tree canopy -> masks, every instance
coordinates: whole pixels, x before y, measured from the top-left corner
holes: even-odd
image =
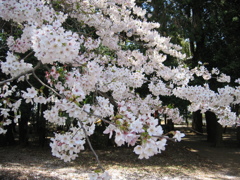
[[[28,110],[38,110],[38,117],[44,118],[49,123],[61,126],[67,126],[66,131],[55,133],[55,137],[51,139],[52,154],[67,162],[75,159],[84,148],[86,142],[94,153],[99,168],[95,171],[103,173],[91,174],[90,179],[102,178],[107,179],[111,178],[101,165],[96,153],[92,147],[89,137],[95,133],[97,122],[103,122],[106,126],[103,133],[114,137],[115,143],[119,146],[126,144],[134,147],[134,152],[141,158],[148,158],[165,150],[167,140],[181,141],[184,134],[178,131],[172,131],[165,134],[158,120],[154,115],[157,112],[176,123],[181,123],[183,119],[178,108],[171,106],[164,97],[174,96],[189,103],[189,111],[193,112],[199,110],[203,112],[210,111],[214,112],[222,125],[230,125],[239,123],[239,116],[231,110],[230,105],[240,103],[240,91],[239,87],[240,79],[236,79],[237,86],[229,87],[230,77],[214,67],[206,67],[197,61],[205,62],[204,58],[209,59],[204,50],[209,45],[208,49],[215,53],[213,46],[215,40],[210,43],[210,34],[205,33],[217,30],[214,26],[208,26],[205,17],[208,12],[205,6],[208,2],[202,4],[198,1],[177,1],[173,3],[169,1],[161,1],[145,2],[140,8],[134,1],[122,0],[117,1],[105,0],[80,1],[58,0],[49,1],[39,0],[10,0],[1,2],[0,11],[1,23],[8,25],[3,28],[1,42],[7,47],[1,53],[1,73],[5,74],[4,78],[0,80],[1,92],[0,114],[2,119],[0,129],[0,133],[6,133],[5,127],[15,122],[22,121],[26,114],[20,107],[26,103],[30,106]],[[195,85],[193,82],[196,77],[200,77],[207,82],[212,78],[223,85],[219,88],[213,91],[207,83]],[[187,59],[180,45],[175,43],[184,42],[188,38],[191,51],[186,53],[192,56],[192,62],[189,66],[185,63]],[[151,19],[163,17],[162,29],[158,22],[151,22],[147,10],[156,14]],[[226,30],[219,40],[217,35],[213,37],[219,41],[229,42],[231,38],[226,35],[231,32]],[[159,10],[164,7],[171,7],[163,13]],[[181,22],[187,23],[188,27],[180,26]],[[22,81],[27,83],[22,86]],[[147,89],[143,94],[142,89]],[[208,27],[209,31],[203,31]],[[210,13],[214,9],[209,9]],[[173,11],[177,12],[174,16]],[[171,23],[166,20],[175,22]]]

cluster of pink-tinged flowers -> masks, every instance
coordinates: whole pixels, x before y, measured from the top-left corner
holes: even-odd
[[[7,41],[9,49],[6,56],[6,60],[1,60],[1,71],[12,79],[27,80],[38,66],[33,67],[33,64],[47,64],[46,83],[35,77],[41,83],[51,91],[50,96],[45,96],[42,91],[32,87],[22,91],[17,91],[17,86],[13,86],[7,81],[0,82],[1,88],[0,116],[4,119],[0,129],[0,133],[7,133],[3,128],[11,123],[10,113],[14,112],[14,123],[20,118],[18,111],[22,99],[34,105],[50,103],[51,107],[44,112],[44,118],[51,123],[64,126],[67,120],[72,122],[77,120],[77,125],[71,125],[69,132],[61,134],[56,133],[50,145],[53,155],[67,162],[75,159],[84,148],[84,144],[88,141],[88,137],[94,133],[97,122],[102,121],[109,124],[103,133],[115,138],[115,143],[119,146],[126,144],[134,147],[134,152],[141,158],[148,158],[165,150],[168,139],[180,141],[184,134],[178,131],[171,132],[171,138],[165,134],[158,120],[152,116],[156,111],[161,115],[166,115],[167,119],[171,119],[176,123],[181,123],[183,119],[177,108],[169,108],[164,106],[159,96],[174,96],[190,101],[189,111],[193,112],[199,110],[203,112],[212,111],[218,116],[220,124],[225,125],[239,124],[239,118],[231,110],[230,105],[240,103],[240,86],[233,87],[227,86],[220,88],[215,92],[210,89],[207,84],[202,86],[190,86],[189,82],[193,81],[195,76],[202,77],[205,81],[215,77],[218,82],[229,83],[230,77],[222,73],[215,67],[210,71],[199,62],[199,66],[193,69],[186,68],[180,60],[186,57],[180,52],[181,47],[170,42],[170,38],[160,36],[155,29],[159,27],[158,23],[148,22],[146,11],[136,5],[134,0],[94,0],[74,1],[66,0],[58,5],[66,12],[55,11],[50,2],[43,0],[1,0],[0,5],[0,17],[4,20],[18,23],[22,30],[21,36],[15,39],[10,35]],[[121,47],[130,45],[122,38],[124,34],[126,38],[133,39],[132,44],[136,42],[142,43],[146,51],[142,53],[139,49],[127,50]],[[162,63],[167,60],[167,54],[179,59],[180,66],[175,67],[167,67]],[[150,94],[140,97],[135,90],[141,87],[147,83]],[[75,30],[65,28],[64,24],[68,18],[74,20],[78,26]],[[106,171],[101,174],[91,174],[89,179],[111,179]],[[27,58],[33,54],[36,59],[31,63],[26,63]],[[33,51],[24,58],[20,58],[16,55]],[[86,33],[85,27],[93,29],[94,33]],[[20,100],[13,100],[8,97],[13,95]],[[240,79],[236,79],[236,83],[240,84]],[[92,101],[86,101],[91,97]]]
[[[83,130],[79,128],[71,128],[70,131],[64,134],[55,134],[55,138],[51,138],[52,142],[51,141],[50,146],[52,149],[52,154],[57,157],[61,159],[65,162],[68,162],[77,158],[78,156],[78,152],[79,154],[81,150],[84,150],[85,138],[85,136]]]
[[[34,34],[32,37],[32,47],[35,53],[35,55],[41,62],[45,64],[46,63],[51,64],[56,61],[62,63],[70,63],[78,56],[80,44],[84,41],[80,38],[79,38],[77,34],[70,31],[65,31],[61,26],[60,28],[61,23],[57,21],[58,22],[54,21],[52,25],[48,25],[44,26],[40,29],[35,30]]]

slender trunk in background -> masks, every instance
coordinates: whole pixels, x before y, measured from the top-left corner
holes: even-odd
[[[27,146],[28,145],[29,135],[28,130],[29,132],[28,122],[30,121],[31,113],[31,109],[32,107],[30,103],[28,103],[22,102],[22,104],[20,108],[21,113],[21,117],[19,121],[19,143],[24,146]]]

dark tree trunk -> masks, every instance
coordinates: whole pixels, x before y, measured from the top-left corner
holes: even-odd
[[[175,130],[174,129],[174,124],[172,120],[167,120],[167,124],[168,132]]]
[[[164,116],[164,125],[162,125],[162,127],[164,131],[164,133],[166,133],[174,130],[174,124],[172,120],[168,119],[167,118],[166,113]]]
[[[237,142],[238,140],[238,145],[240,148],[240,126],[237,126],[236,130]]]
[[[38,141],[39,139],[39,146],[43,147],[45,143],[46,133],[46,121],[44,117],[43,118],[43,113],[46,109],[47,111],[47,106],[46,104],[42,104],[38,106],[38,110],[37,125]]]
[[[31,104],[23,102],[20,108],[21,112],[21,117],[19,121],[19,143],[24,146],[27,146],[28,144],[29,135],[28,130],[29,130],[28,125],[29,120],[30,122],[31,112],[31,106],[32,108]]]
[[[5,146],[6,146],[7,142],[6,144],[6,140],[5,135],[1,134],[0,135],[0,147]]]
[[[189,127],[188,114],[188,110],[186,108],[184,111],[185,121],[186,124],[188,128]]]
[[[6,126],[6,129],[7,131],[5,135],[6,137],[6,144],[9,145],[14,145],[15,144],[14,131],[14,123],[9,124],[11,125]]]
[[[202,118],[202,114],[200,110],[199,110],[195,112],[193,112],[193,115],[192,128],[196,131],[200,133],[203,133],[203,127]]]
[[[237,124],[236,131],[236,135],[239,148],[240,146],[240,124]],[[233,109],[234,113],[235,111],[237,116],[239,115],[239,104],[236,104]]]
[[[223,141],[222,136],[223,130],[222,125],[221,125],[217,122],[217,118],[215,114],[215,113],[209,111],[208,110],[205,114],[207,125],[207,140],[210,142],[214,143],[214,146],[218,147],[223,145]]]

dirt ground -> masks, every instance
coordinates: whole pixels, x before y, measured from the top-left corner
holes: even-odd
[[[139,160],[133,152],[133,148],[114,148],[110,147],[104,150],[96,150],[102,163],[105,168],[112,176],[113,180],[174,180],[210,180],[214,179],[225,180],[240,180],[240,148],[238,147],[234,136],[230,133],[224,135],[224,144],[221,148],[216,148],[206,141],[206,135],[197,136],[186,129],[184,129],[186,136],[183,141],[179,143],[169,142],[166,151],[147,160]],[[41,148],[33,146],[26,148],[15,146],[10,146],[6,147],[0,147],[0,180],[30,180],[34,179],[49,180],[83,180],[87,179],[88,175],[96,166],[94,157],[91,151],[87,150],[81,153],[78,159],[73,162],[66,163],[52,156],[49,147]]]

